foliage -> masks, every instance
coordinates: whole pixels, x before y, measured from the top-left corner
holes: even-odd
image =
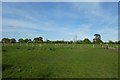
[[[91,41],[87,38],[85,38],[82,43],[85,44],[91,44]]]
[[[103,41],[101,39],[101,35],[99,34],[94,34],[95,38],[93,39],[93,43],[98,44],[103,43]]]
[[[113,44],[116,43],[110,40],[109,41],[108,43],[111,44]]]
[[[38,38],[34,38],[33,42],[38,43],[43,42],[43,38],[41,37],[36,37]]]
[[[13,39],[10,39],[10,43],[16,43],[16,39],[15,38],[11,38]]]
[[[2,41],[2,43],[10,43],[10,39],[8,38],[3,38]]]
[[[24,39],[22,38],[21,38],[17,41],[20,43],[25,43]]]
[[[71,44],[73,43],[78,44],[93,44],[91,43],[97,44],[104,43],[115,44],[113,43],[118,44],[119,43],[120,45],[120,41],[116,41],[114,42],[110,40],[109,42],[104,42],[101,40],[101,36],[102,35],[98,34],[93,35],[96,37],[92,40],[94,41],[92,42],[87,38],[86,38],[83,40],[76,40],[74,43],[72,40],[70,41],[58,40],[54,41],[56,40],[52,41],[47,39],[46,41],[43,41],[43,37],[37,37],[32,40],[27,38],[25,39],[22,38],[18,39],[18,43],[58,43]],[[10,39],[8,38],[4,38],[0,41],[3,43],[16,43],[17,42],[15,38]]]
[[[76,43],[78,44],[82,44],[82,40],[77,40]]]

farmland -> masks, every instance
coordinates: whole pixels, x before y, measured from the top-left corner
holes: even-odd
[[[20,47],[17,43],[13,45],[7,45],[2,47],[2,64],[3,68],[2,69],[3,73],[2,74],[3,78],[46,78],[117,78],[118,76],[118,55],[116,50],[105,49],[101,48],[101,46],[97,44],[96,44],[94,49],[92,44],[38,44],[34,44],[34,47],[32,44],[28,44],[26,47],[26,44],[22,44]],[[114,47],[116,47],[115,43],[113,46]]]

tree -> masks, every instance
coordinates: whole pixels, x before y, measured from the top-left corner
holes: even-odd
[[[109,41],[108,43],[110,44],[114,44],[114,42],[110,40]]]
[[[10,43],[16,43],[16,39],[15,38],[11,38],[13,39],[10,39]]]
[[[10,39],[8,38],[3,38],[2,41],[2,43],[10,43]]]
[[[10,43],[10,39],[8,38],[3,38],[1,42],[2,42],[3,46],[7,45],[6,44],[6,43]]]
[[[24,39],[21,38],[17,41],[20,43],[24,43],[25,42]]]
[[[69,41],[70,44],[74,43],[72,42],[74,41]]]
[[[47,43],[51,43],[51,41],[47,39],[46,42]]]
[[[99,34],[94,34],[96,40],[99,39],[101,40],[101,35]]]
[[[24,40],[26,44],[27,47],[29,45],[27,44],[32,42],[32,40],[27,38]]]
[[[31,43],[33,41],[30,39],[29,38],[28,43]]]
[[[94,44],[96,41],[94,37],[93,42]]]
[[[76,42],[77,44],[81,44],[82,42],[82,40],[77,40]]]
[[[118,41],[115,41],[115,44],[118,44]]]
[[[93,39],[93,43],[98,43],[96,44],[103,43],[102,39],[101,41],[101,35],[99,34],[94,34],[95,38]]]
[[[118,44],[120,44],[120,40],[119,39]]]
[[[36,43],[38,43],[43,42],[43,38],[41,37],[37,37],[36,39],[35,37],[33,41]]]
[[[29,41],[29,39],[27,37],[24,41],[26,42],[24,43],[28,43]]]
[[[11,40],[10,38],[10,42],[13,46],[13,43],[16,43],[16,39],[15,38],[12,38]]]
[[[83,41],[84,44],[91,44],[91,41],[87,38],[86,37]]]

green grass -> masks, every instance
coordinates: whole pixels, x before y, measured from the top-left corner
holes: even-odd
[[[92,48],[92,45],[84,44],[72,44],[66,45],[68,44],[62,44],[58,46],[53,45],[55,44],[50,44],[42,45],[42,47],[37,46],[31,47],[31,44],[29,44],[29,46],[22,45],[22,46],[15,45],[11,46],[3,46],[2,51],[3,71],[3,75],[2,73],[3,78],[10,78],[8,77],[17,78],[21,77],[26,78],[36,78],[34,77],[44,78],[48,77],[53,78],[114,78],[118,77],[117,72],[118,74],[118,56],[117,52],[112,50],[102,49],[99,45],[95,45],[95,48]]]
[[[2,44],[0,42],[0,79],[2,79]]]

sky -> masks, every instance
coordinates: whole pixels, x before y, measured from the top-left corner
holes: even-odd
[[[120,0],[0,0],[3,2],[29,2],[27,1],[32,2],[118,2]]]
[[[48,39],[51,40],[73,40],[76,35],[77,35],[77,40],[83,40],[84,38],[88,38],[92,41],[93,37],[94,39],[94,34],[100,34],[103,41],[110,41],[108,40],[117,41],[118,39],[118,3],[116,2],[3,2],[2,5],[2,37],[15,38],[17,39],[22,38],[28,38],[32,39],[40,36],[44,38],[44,40]]]

